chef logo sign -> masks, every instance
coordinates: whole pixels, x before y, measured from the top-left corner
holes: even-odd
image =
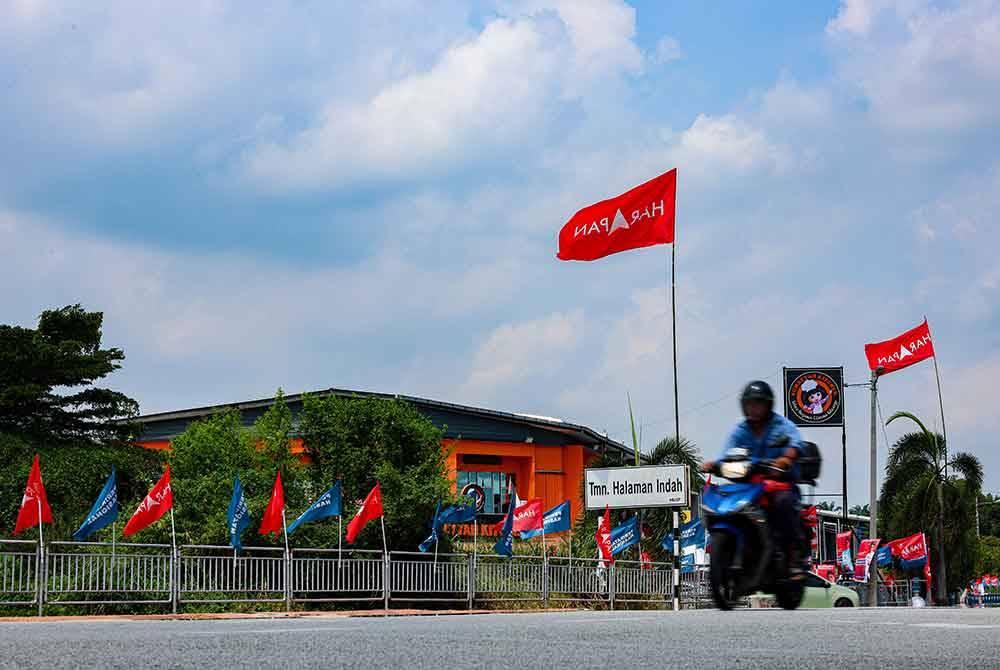
[[[784,368],[785,412],[786,417],[798,426],[813,427],[838,427],[843,425],[844,417],[843,394],[843,368]]]

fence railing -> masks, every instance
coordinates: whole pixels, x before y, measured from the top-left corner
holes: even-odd
[[[573,603],[595,607],[638,606],[671,607],[673,595],[673,570],[670,564],[618,560],[609,566],[596,559],[556,557],[441,554],[355,550],[301,548],[247,547],[236,553],[228,546],[183,545],[175,549],[165,544],[82,542],[51,542],[41,548],[36,541],[0,540],[0,606],[36,606],[40,614],[46,606],[144,605],[177,609],[185,604],[282,603],[287,610],[295,604],[353,602],[389,609],[391,602],[464,604],[471,609],[476,603],[506,602]],[[680,602],[684,608],[712,607],[707,572],[681,573]],[[912,598],[909,582],[880,590],[880,605],[907,605]],[[858,589],[864,603],[867,587]]]

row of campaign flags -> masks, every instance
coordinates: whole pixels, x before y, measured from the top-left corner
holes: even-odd
[[[268,504],[262,516],[259,532],[263,535],[285,531],[286,536],[305,523],[342,515],[342,486],[339,480],[321,496],[286,529],[283,485],[280,470],[277,475]],[[33,461],[14,529],[15,536],[26,528],[54,522],[42,479],[39,455]],[[146,495],[126,524],[122,534],[127,537],[139,532],[162,518],[169,511],[172,515],[173,501],[169,465],[162,476]],[[78,530],[73,535],[74,539],[81,541],[117,521],[119,514],[116,468],[112,467],[111,474]],[[234,479],[233,492],[227,515],[231,547],[237,550],[242,549],[241,535],[252,523],[242,484],[238,476]],[[349,524],[346,539],[350,545],[368,522],[384,516],[379,483],[376,483]],[[383,524],[383,545],[385,540]]]
[[[891,567],[896,560],[901,569],[907,573],[921,568],[929,588],[931,583],[931,575],[928,544],[923,532],[888,542],[881,546],[881,540],[877,538],[862,540],[858,547],[856,561],[851,558],[851,543],[853,532],[849,530],[836,535],[838,564],[842,573],[850,575],[857,581],[868,581],[872,562],[880,568]]]

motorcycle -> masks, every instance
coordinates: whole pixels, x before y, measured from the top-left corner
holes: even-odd
[[[710,583],[713,600],[721,610],[730,610],[735,601],[758,591],[773,594],[781,608],[792,610],[798,607],[804,594],[804,580],[790,580],[786,552],[775,542],[768,524],[766,509],[769,493],[789,489],[799,483],[812,483],[819,475],[819,452],[813,443],[804,443],[803,455],[798,459],[800,475],[797,481],[789,481],[789,473],[776,466],[773,460],[751,458],[749,450],[742,448],[731,448],[716,465],[711,473],[729,480],[728,484],[709,484],[704,491],[701,508],[710,536]],[[779,448],[787,444],[787,437],[771,446]],[[801,548],[804,556],[810,553],[807,545]],[[803,532],[802,537],[807,538],[809,533]]]

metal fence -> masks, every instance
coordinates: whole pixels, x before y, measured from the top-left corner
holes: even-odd
[[[38,569],[40,564],[38,542],[29,540],[0,540],[0,605],[33,605],[38,604],[40,608]]]
[[[45,605],[148,605],[177,609],[184,604],[282,603],[287,610],[295,604],[352,602],[389,609],[391,602],[465,604],[502,602],[573,603],[581,606],[614,608],[625,606],[671,607],[673,592],[673,569],[668,563],[645,564],[620,560],[609,566],[596,559],[556,557],[441,554],[348,550],[300,548],[289,551],[272,547],[247,547],[237,553],[227,546],[184,545],[175,550],[164,544],[80,542],[52,542],[41,548],[36,541],[0,540],[0,606],[36,606],[41,614]],[[712,607],[706,570],[681,574],[680,598],[683,608]],[[911,582],[880,588],[880,605],[909,605],[913,595]],[[865,603],[867,587],[861,584],[857,590]]]

